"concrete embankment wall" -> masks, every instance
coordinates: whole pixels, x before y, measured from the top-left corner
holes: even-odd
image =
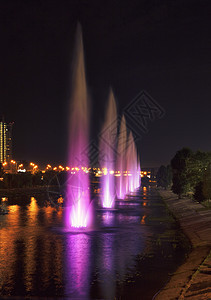
[[[158,190],[161,196],[174,216],[179,222],[182,229],[188,238],[189,238],[192,245],[192,251],[184,264],[180,266],[170,279],[169,283],[153,298],[157,300],[174,299],[189,299],[193,300],[200,299],[211,299],[211,210],[206,208],[199,203],[195,202],[191,199],[186,198],[180,199],[170,191]]]

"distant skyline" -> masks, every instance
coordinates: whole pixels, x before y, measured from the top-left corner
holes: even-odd
[[[47,1],[27,1],[13,0],[0,2],[0,34],[1,38],[0,59],[1,68],[0,75],[0,93],[1,103],[0,116],[4,115],[6,122],[14,122],[13,131],[13,147],[14,159],[19,160],[23,159],[37,163],[66,164],[67,160],[68,118],[72,56],[77,22],[81,23],[83,32],[87,79],[91,102],[91,141],[98,142],[98,135],[102,126],[109,89],[112,85],[118,106],[119,116],[126,111],[126,118],[130,127],[134,128],[141,159],[141,167],[150,167],[169,163],[175,152],[185,146],[194,150],[211,151],[210,130],[210,109],[211,93],[210,78],[211,68],[210,47],[211,43],[209,11],[211,7],[210,0],[144,1],[137,0],[129,1],[79,1]],[[137,116],[136,124],[127,109],[138,94],[143,95],[143,91],[159,109],[152,111],[151,119],[142,116],[142,123]],[[149,113],[142,107],[142,114]],[[153,103],[146,99],[146,103]]]

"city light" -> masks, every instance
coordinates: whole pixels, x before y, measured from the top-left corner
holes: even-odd
[[[128,171],[122,171],[122,173],[118,170],[110,170],[105,167],[102,168],[98,167],[90,168],[92,167],[76,166],[67,166],[63,167],[62,165],[53,166],[50,164],[46,164],[46,167],[42,169],[38,167],[38,165],[32,162],[29,163],[31,169],[29,169],[22,163],[17,163],[17,161],[13,160],[12,159],[9,163],[10,166],[15,166],[15,164],[17,168],[16,172],[29,172],[33,173],[38,171],[39,169],[43,174],[47,171],[52,170],[57,172],[66,171],[66,172],[71,171],[71,174],[74,174],[78,172],[83,171],[84,173],[88,173],[92,172],[95,177],[100,177],[105,176],[108,174],[118,177],[122,175],[125,177],[132,176],[132,174]],[[142,177],[146,177],[151,178],[151,172],[149,171],[140,171],[141,178]],[[4,167],[8,166],[8,162],[5,161],[2,165]],[[13,168],[13,172],[15,171]],[[9,169],[8,172],[10,172]]]

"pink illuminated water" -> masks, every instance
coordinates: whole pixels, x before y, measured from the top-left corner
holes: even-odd
[[[135,146],[133,136],[131,131],[129,134],[129,136],[127,142],[127,152],[126,156],[127,168],[127,175],[128,173],[127,180],[127,192],[133,192],[135,188],[134,185],[134,180],[136,165],[136,159]]]
[[[141,183],[141,179],[140,174],[141,170],[140,163],[140,159],[138,153],[137,156],[137,170],[135,178],[135,188],[136,188],[140,187]]]
[[[115,152],[116,146],[117,124],[117,113],[116,104],[112,89],[110,89],[108,101],[108,105],[105,118],[104,124],[101,132],[100,145],[100,152],[99,161],[100,165],[104,170],[103,175],[101,178],[101,188],[102,192],[101,197],[101,203],[102,207],[107,208],[113,208],[115,203],[115,191],[114,174],[113,176],[115,165]]]
[[[126,150],[127,136],[127,132],[126,123],[124,115],[123,114],[121,121],[120,130],[118,138],[117,153],[116,169],[119,173],[119,176],[117,177],[116,184],[116,190],[117,198],[120,199],[124,199],[125,196],[127,192],[126,185],[127,187],[127,181],[125,171],[127,166],[126,165]]]
[[[116,166],[116,170],[118,170],[118,176],[116,180],[116,191],[118,199],[124,199],[127,194],[132,193],[140,186],[140,161],[137,154],[137,151],[132,132],[130,132],[127,139],[127,131],[126,124],[124,116],[123,116],[121,121],[120,130],[118,138],[117,154],[118,153]]]
[[[140,162],[137,153],[137,151],[132,132],[130,132],[127,142],[128,143],[127,148],[127,155],[126,159],[127,163],[127,175],[128,173],[127,181],[127,185],[128,189],[127,192],[133,192],[139,187],[140,169]]]
[[[72,174],[69,172],[68,184],[66,193],[67,205],[65,220],[68,227],[82,228],[87,227],[90,221],[90,212],[89,208],[90,204],[89,181],[89,176],[84,170],[85,166],[88,168],[89,161],[88,160],[88,154],[84,153],[88,144],[89,130],[89,121],[88,98],[84,61],[83,43],[81,27],[78,23],[76,35],[75,50],[73,60],[72,80],[71,91],[70,121],[69,138],[69,155],[68,153],[69,166],[74,167],[79,167],[79,170]]]

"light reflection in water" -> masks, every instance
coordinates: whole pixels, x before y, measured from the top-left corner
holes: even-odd
[[[69,297],[83,298],[88,299],[89,290],[90,274],[89,275],[90,269],[90,236],[86,234],[81,233],[77,234],[68,234],[67,237],[65,268],[66,273],[65,278],[66,283],[65,284],[65,295]]]
[[[33,225],[37,218],[37,214],[39,209],[37,203],[36,199],[33,197],[31,197],[31,201],[27,211],[28,212],[27,221],[28,224],[26,225]]]
[[[143,215],[143,216],[141,220],[141,224],[145,224],[146,223],[145,220],[146,219],[146,215]]]
[[[115,283],[116,277],[115,271],[114,250],[114,243],[115,237],[113,233],[106,233],[103,238],[103,242],[101,254],[103,256],[101,257],[102,265],[101,263],[102,268],[101,272],[100,283],[102,294],[105,300],[106,299],[113,299],[115,295],[115,289],[116,281]]]
[[[29,205],[8,205],[9,214],[1,216],[0,239],[0,296],[10,296],[65,297],[84,299],[90,299],[90,297],[101,299],[114,299],[119,292],[119,288],[129,272],[134,273],[135,267],[135,260],[138,254],[141,254],[148,241],[150,243],[149,227],[144,225],[148,216],[152,210],[150,206],[146,208],[140,205],[138,209],[134,206],[122,207],[115,211],[96,212],[99,224],[99,230],[76,234],[61,231],[62,209],[56,210],[51,207],[39,207],[39,201],[32,197]],[[121,283],[116,292],[117,282]],[[145,272],[149,271],[146,266]]]
[[[102,216],[102,221],[104,226],[110,226],[114,225],[115,214],[113,212],[105,211]]]
[[[127,215],[119,213],[117,217],[117,219],[119,223],[120,224],[135,223],[137,223],[135,224],[139,223],[140,219],[140,216],[134,215],[136,216],[131,215]]]
[[[17,228],[19,218],[20,208],[18,205],[12,205],[8,207],[9,213],[9,214],[5,216],[6,218],[6,223],[10,224],[7,226],[2,221],[0,224],[1,224],[0,233],[0,263],[1,261],[0,268],[0,291],[1,289],[1,285],[7,282],[11,283],[14,273],[13,274],[14,254],[15,241],[17,237],[16,227]],[[6,291],[8,290],[6,287]]]
[[[63,246],[61,238],[48,232],[48,236],[42,231],[39,222],[38,213],[43,210],[39,207],[35,198],[31,196],[31,201],[29,205],[25,206],[13,205],[8,206],[9,213],[1,220],[0,237],[0,295],[36,295],[37,291],[37,283],[39,286],[39,294],[42,294],[42,288],[43,290],[43,296],[46,296],[46,291],[50,288],[49,295],[56,295],[62,283]],[[52,212],[56,210],[49,208],[45,208],[44,213],[47,225],[52,222]],[[52,277],[54,282],[54,287],[52,290]],[[25,226],[25,222],[29,226]],[[61,213],[59,213],[60,218],[61,218]]]
[[[33,274],[35,273],[36,267],[35,253],[36,245],[36,238],[37,237],[34,236],[30,237],[26,240],[25,241],[26,246],[25,251],[25,266],[24,270],[25,276],[25,282],[26,290],[29,294],[33,289]]]

